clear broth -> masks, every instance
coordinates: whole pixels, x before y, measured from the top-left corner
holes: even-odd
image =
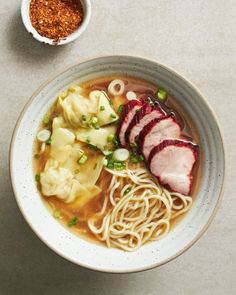
[[[108,185],[111,179],[111,175],[103,169],[97,184],[102,190],[102,192],[93,198],[82,208],[76,208],[76,202],[69,204],[64,202],[56,197],[46,197],[41,194],[44,202],[51,213],[53,215],[54,210],[59,210],[61,218],[57,220],[74,233],[85,239],[99,244],[103,244],[93,234],[88,227],[87,220],[102,209],[103,201],[106,194]],[[125,83],[126,91],[132,90],[139,95],[147,94],[154,97],[159,87],[151,83],[141,79],[129,77],[111,76],[88,81],[78,85],[83,88],[83,94],[86,98],[92,90],[102,90],[107,92],[107,89],[110,82],[115,79],[122,79]],[[176,100],[172,97],[168,95],[165,105],[170,110],[168,111],[173,112],[178,122],[182,128],[182,132],[186,138],[192,140],[197,144],[199,143],[199,135],[193,123],[187,114],[183,113],[181,106],[177,104]],[[193,199],[195,198],[201,174],[201,157],[200,153],[198,159],[194,166],[193,173],[193,183],[191,195]],[[34,166],[34,174],[42,172],[50,153],[50,147],[46,145],[46,150],[41,157],[37,159],[33,158]],[[127,101],[124,93],[120,98],[109,96],[113,102],[113,107],[116,112],[120,105],[126,103]],[[48,112],[52,118],[60,114],[56,106],[55,102]],[[85,146],[84,148],[89,157],[97,157],[95,156],[100,153]],[[68,226],[68,222],[75,216],[79,217],[76,226],[70,227]],[[171,229],[186,215],[184,214],[171,221]],[[34,154],[39,154],[40,147],[37,141],[35,141],[34,150]],[[46,126],[42,124],[40,129]],[[47,125],[46,127],[49,129],[52,127]]]

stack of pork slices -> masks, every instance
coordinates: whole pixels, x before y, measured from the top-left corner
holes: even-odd
[[[174,192],[177,192],[186,195],[190,195],[193,179],[193,167],[197,159],[198,151],[198,146],[194,143],[186,139],[181,133],[181,128],[172,112],[167,112],[164,107],[154,99],[147,96],[139,100],[131,100],[123,106],[122,112],[120,117],[117,131],[117,135],[121,146],[130,149],[137,145],[139,151],[143,156],[150,171],[157,179],[160,184]]]

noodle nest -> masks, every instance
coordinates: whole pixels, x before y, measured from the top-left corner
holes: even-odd
[[[135,251],[148,241],[156,241],[167,235],[170,230],[170,222],[177,217],[189,210],[192,204],[192,198],[175,192],[170,192],[158,185],[149,173],[143,168],[132,169],[127,168],[122,171],[115,171],[106,168],[106,171],[111,174],[111,181],[104,199],[103,206],[101,211],[88,220],[88,226],[92,233],[101,241],[105,242],[108,247],[116,247],[126,251]]]

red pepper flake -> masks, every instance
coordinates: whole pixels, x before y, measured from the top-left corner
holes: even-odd
[[[30,5],[30,17],[32,25],[37,31],[40,35],[52,39],[57,42],[61,39],[66,37],[74,32],[80,25],[82,23],[84,14],[82,5],[79,0],[31,0]]]

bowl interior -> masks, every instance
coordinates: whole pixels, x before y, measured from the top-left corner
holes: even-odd
[[[83,7],[84,13],[84,17],[83,21],[76,31],[71,34],[68,36],[62,39],[58,42],[54,42],[54,40],[40,35],[34,27],[33,27],[31,22],[29,13],[30,5],[31,0],[22,0],[21,7],[21,14],[23,23],[28,32],[31,33],[34,38],[39,41],[50,45],[64,45],[73,41],[76,39],[84,32],[88,25],[91,17],[91,5],[90,0],[80,0]]]
[[[215,212],[222,189],[224,177],[224,150],[221,135],[215,118],[207,103],[195,88],[183,78],[171,70],[157,63],[136,57],[114,56],[94,59],[72,67],[41,87],[34,95],[19,119],[13,138],[11,150],[11,179],[18,204],[25,218],[37,235],[51,248],[60,255],[77,264],[96,270],[114,272],[129,272],[142,270],[154,267],[162,264],[177,256],[196,241],[206,228]],[[81,239],[67,230],[51,216],[43,203],[36,188],[32,168],[32,148],[35,135],[40,122],[48,109],[56,98],[58,94],[74,82],[80,82],[95,78],[114,74],[134,76],[145,79],[165,88],[176,99],[178,104],[188,113],[197,129],[200,136],[200,145],[202,160],[202,174],[198,190],[192,208],[177,226],[163,239],[157,242],[149,243],[133,253],[127,253],[120,250],[107,248]]]

